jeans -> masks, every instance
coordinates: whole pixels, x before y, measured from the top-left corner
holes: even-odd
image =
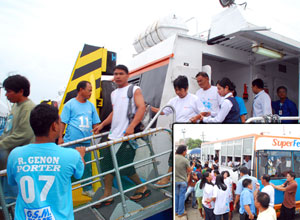
[[[205,213],[205,220],[215,220],[215,216],[213,212],[213,209],[206,208],[203,204],[203,206]]]
[[[194,187],[190,186],[187,188],[187,192],[185,194],[185,200],[188,198],[189,194],[192,194],[192,207],[195,207],[196,206],[196,202],[195,193]]]
[[[185,206],[184,208],[185,200],[185,195],[187,188],[187,183],[185,182],[176,182],[175,185],[175,213],[179,214],[177,215],[182,215],[184,212]]]

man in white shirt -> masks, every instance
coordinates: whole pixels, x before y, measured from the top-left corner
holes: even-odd
[[[259,192],[255,198],[255,206],[259,211],[258,215],[257,220],[276,220],[277,218],[276,213],[273,207],[271,206],[269,206],[270,200],[269,196],[268,194],[263,192]]]
[[[219,111],[219,107],[222,99],[220,95],[218,94],[216,86],[211,86],[210,82],[209,81],[209,77],[207,73],[205,72],[199,72],[196,76],[197,82],[200,87],[200,88],[196,93],[196,95],[205,108],[204,111],[206,112],[210,112],[210,115],[214,117],[215,116],[216,116]]]
[[[133,86],[133,97],[134,101],[132,104],[132,108],[135,115],[132,121],[130,123],[127,114],[127,109],[129,104],[128,91],[130,85],[128,82],[129,75],[128,68],[123,65],[117,65],[114,69],[114,80],[118,88],[111,93],[112,107],[112,111],[108,117],[99,125],[92,130],[97,133],[111,123],[111,129],[108,137],[111,141],[134,133],[134,129],[142,119],[146,108],[141,90],[138,86]],[[135,146],[135,140],[129,140],[131,141],[122,142],[122,144],[115,144],[110,147],[114,147],[119,167],[133,162],[135,155],[136,148]],[[102,150],[108,149],[108,152],[100,151],[100,154],[104,157],[101,164],[102,172],[104,172],[113,169],[111,155],[108,147]],[[126,175],[137,185],[142,184],[142,183],[135,169],[133,166],[120,170],[121,175]],[[112,186],[114,175],[114,173],[108,174],[104,177],[104,194],[100,199],[110,196],[112,193]],[[146,186],[142,186],[137,188],[134,195],[129,198],[137,202],[150,195],[151,193]],[[112,204],[114,200],[112,198],[93,207],[98,208]]]
[[[261,178],[261,182],[264,187],[262,188],[261,192],[264,192],[268,194],[270,198],[270,201],[269,206],[275,207],[274,206],[274,201],[275,191],[271,184],[269,183],[270,181],[270,176],[266,174],[264,174]]]
[[[174,107],[176,115],[176,122],[197,122],[197,115],[199,115],[204,108],[202,104],[198,100],[197,96],[188,92],[189,85],[187,76],[179,75],[173,82],[174,89],[177,96],[169,100],[170,101],[166,104]],[[159,188],[162,188],[170,185],[170,181],[171,175],[163,178],[153,185]],[[172,108],[164,108],[160,115],[168,115],[173,113]],[[151,106],[151,110],[156,113],[160,110],[158,108]],[[173,168],[169,162],[169,167],[168,172],[172,172]],[[169,161],[172,161],[172,153],[169,158]]]
[[[188,92],[188,86],[189,88],[188,80],[186,76],[180,75],[174,80],[173,84],[175,92],[177,96],[169,100],[170,101],[166,104],[173,106],[175,110],[176,114],[176,122],[191,122],[194,117],[201,113],[204,109],[203,105],[198,100],[197,96]],[[165,108],[161,113],[161,115],[168,115],[172,113],[173,113],[171,108]],[[156,107],[151,106],[151,110],[156,113],[159,111],[159,108],[154,108]]]
[[[270,114],[272,114],[271,100],[269,95],[264,91],[264,84],[262,80],[260,79],[256,79],[252,81],[252,90],[255,95],[253,103],[253,117],[257,117],[264,116]]]

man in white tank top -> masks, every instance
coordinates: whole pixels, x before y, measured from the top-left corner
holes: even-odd
[[[132,109],[135,115],[130,124],[127,114],[127,110],[129,101],[127,93],[129,86],[128,80],[129,76],[127,67],[123,65],[117,65],[114,69],[114,81],[117,85],[118,88],[112,92],[111,97],[112,107],[112,111],[108,117],[98,126],[93,130],[96,134],[107,125],[111,124],[111,129],[108,138],[111,140],[117,139],[134,133],[134,128],[139,124],[142,119],[146,109],[143,96],[141,90],[138,86],[134,86],[133,91],[133,96],[134,102],[132,102]],[[119,167],[133,162],[136,150],[134,146],[135,141],[131,140],[130,142],[127,141],[120,144],[112,145],[115,149]],[[121,175],[126,175],[137,185],[142,183],[138,175],[135,170],[134,166],[133,166],[120,170]],[[104,158],[101,164],[102,173],[112,169],[113,169],[111,161],[111,155],[108,148],[106,148],[107,152],[100,152]],[[104,190],[104,195],[99,199],[102,199],[112,194],[112,186],[114,175],[114,174],[107,174],[104,178],[105,189]],[[137,202],[151,194],[145,185],[136,189],[135,194],[129,198]],[[101,203],[95,206],[97,208],[113,203],[112,199]]]

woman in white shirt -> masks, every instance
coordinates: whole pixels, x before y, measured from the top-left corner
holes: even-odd
[[[240,119],[239,111],[239,107],[237,102],[233,96],[234,95],[230,92],[235,89],[235,85],[227,78],[223,78],[223,79],[217,82],[217,86],[219,95],[224,98],[220,106],[220,110],[219,111],[215,117],[209,116],[207,117],[203,117],[203,115],[199,114],[199,119],[203,121],[205,123],[239,123],[239,117]]]
[[[213,199],[215,202],[215,207],[213,213],[214,211],[215,216],[215,220],[221,220],[223,216],[223,220],[228,220],[229,206],[229,195],[227,191],[227,187],[225,183],[224,182],[223,177],[220,175],[219,174],[216,178],[216,183],[213,189]]]
[[[205,213],[205,220],[215,220],[215,216],[213,212],[213,210],[215,206],[213,199],[213,188],[214,186],[212,182],[211,183],[212,178],[212,174],[208,172],[205,172],[202,177],[202,179],[200,185],[200,189],[204,190],[203,191],[203,195],[202,202]]]
[[[222,176],[227,187],[227,190],[226,190],[229,196],[229,220],[232,220],[233,203],[234,194],[233,183],[232,178],[231,180],[230,173],[226,170],[221,172],[221,176]]]

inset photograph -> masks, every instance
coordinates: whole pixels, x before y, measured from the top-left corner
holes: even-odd
[[[249,219],[300,219],[300,195],[298,188],[300,181],[300,130],[298,124],[237,124],[233,125],[225,124],[173,124],[175,152],[174,163],[175,187],[174,200],[175,204],[174,209],[175,219],[222,219],[226,220]]]

